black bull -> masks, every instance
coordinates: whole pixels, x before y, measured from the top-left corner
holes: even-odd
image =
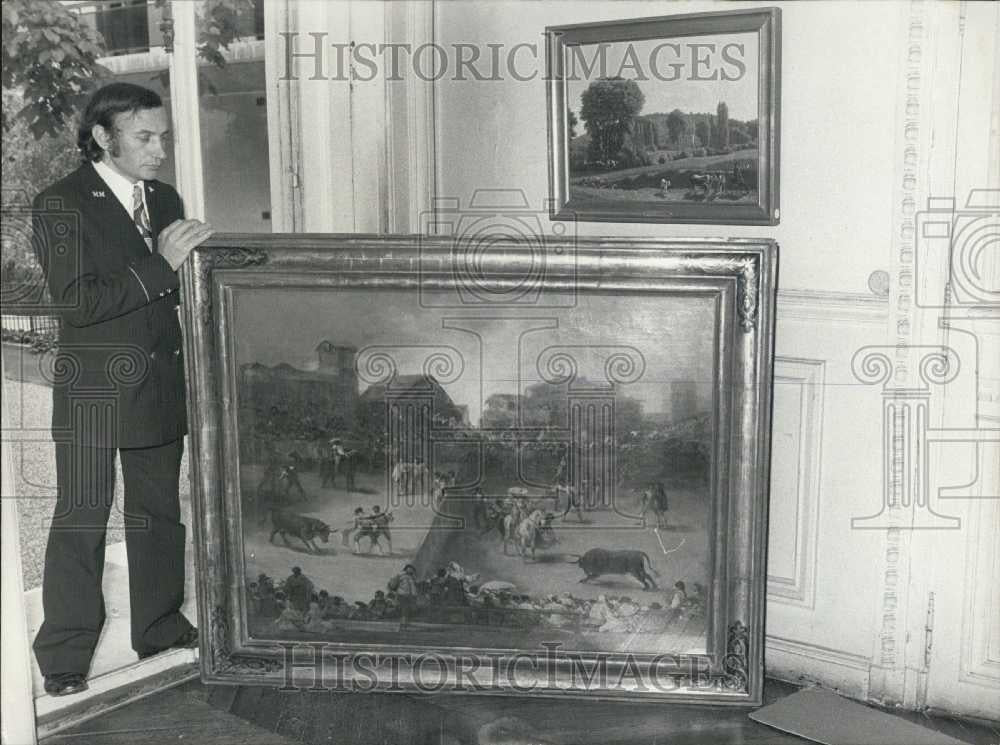
[[[648,556],[644,551],[636,550],[611,550],[600,548],[594,548],[589,550],[575,562],[579,565],[586,575],[580,582],[584,582],[606,574],[614,574],[631,575],[641,582],[645,590],[658,589],[657,584],[650,573],[657,574]],[[647,564],[650,569],[647,573]]]

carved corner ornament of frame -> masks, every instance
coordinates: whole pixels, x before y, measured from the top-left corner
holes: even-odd
[[[742,330],[748,334],[756,328],[759,310],[760,294],[760,255],[739,255],[719,259],[707,266],[703,257],[685,257],[683,264],[686,270],[710,276],[719,272],[730,276],[735,274],[737,281],[737,299],[736,308]]]
[[[263,265],[269,262],[269,255],[266,250],[254,248],[231,248],[224,250],[214,250],[198,254],[198,284],[207,290],[200,307],[201,321],[203,326],[210,325],[212,317],[212,302],[209,287],[209,280],[211,272],[217,269],[231,269]]]
[[[723,661],[723,666],[725,673],[723,684],[726,689],[744,692],[749,691],[749,628],[741,621],[737,620],[729,627],[727,641],[727,651]]]
[[[233,654],[229,640],[229,626],[226,610],[221,606],[216,606],[213,611],[211,619],[212,655],[212,670],[216,673],[226,673],[260,675],[267,675],[281,670],[283,666],[281,661],[276,659],[242,656]]]
[[[759,299],[759,256],[746,256],[736,261],[740,268],[740,273],[738,281],[738,290],[737,309],[744,332],[749,332],[755,329],[758,315]]]

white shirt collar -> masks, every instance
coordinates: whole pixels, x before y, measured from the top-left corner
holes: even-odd
[[[92,163],[98,174],[111,190],[130,216],[133,214],[133,197],[134,183],[102,161],[96,161]],[[145,187],[144,182],[138,181],[143,184],[142,195],[144,207],[148,217],[149,211],[146,202]]]

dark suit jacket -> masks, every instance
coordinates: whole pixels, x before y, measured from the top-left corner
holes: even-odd
[[[181,331],[177,315],[179,282],[177,275],[155,249],[151,254],[128,212],[89,162],[36,196],[33,208],[34,246],[61,319],[59,346],[53,373],[53,429],[56,442],[71,440],[83,445],[132,448],[158,445],[177,439],[187,432]],[[181,198],[171,186],[156,181],[146,182],[146,198],[153,236],[184,213]]]

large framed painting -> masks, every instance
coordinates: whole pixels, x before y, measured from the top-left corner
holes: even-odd
[[[446,238],[224,234],[196,250],[182,269],[199,605],[203,625],[202,674],[206,681],[302,688],[500,692],[756,704],[761,701],[766,513],[772,372],[776,246],[770,241],[672,242],[607,238],[531,245],[498,236],[468,248]]]
[[[547,27],[547,62],[550,206],[553,218],[621,222],[743,224],[777,224],[779,220],[779,162],[780,10],[774,7]]]

